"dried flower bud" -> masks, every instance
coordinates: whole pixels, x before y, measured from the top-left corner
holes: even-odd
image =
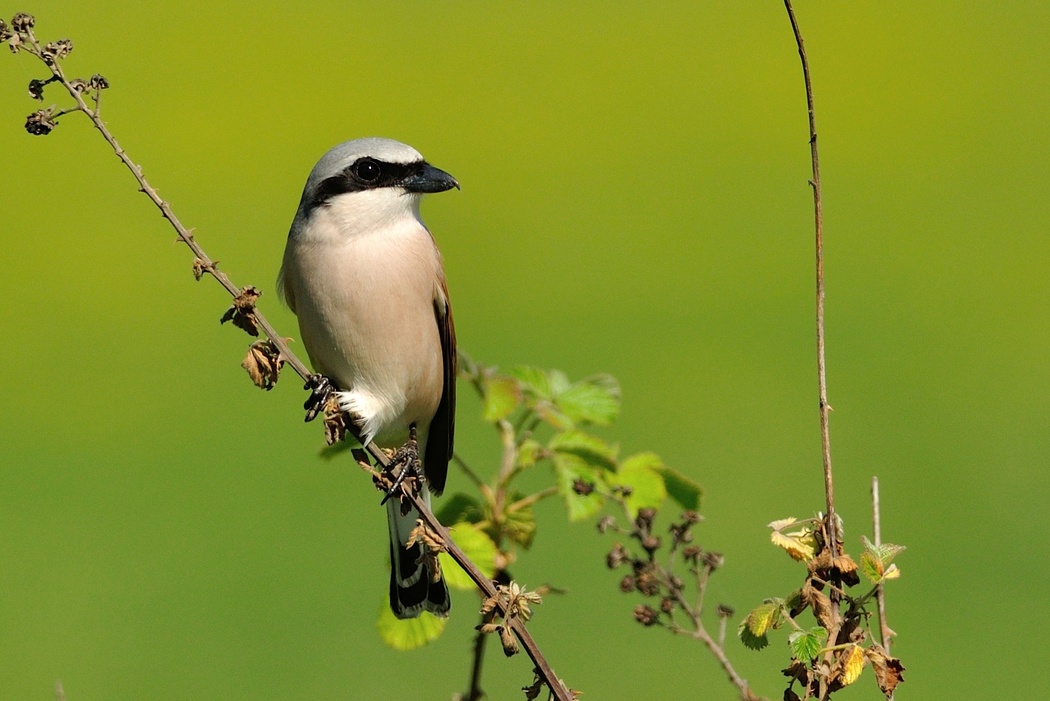
[[[100,74],[93,74],[89,82],[89,85],[92,89],[99,90],[109,89],[110,85],[107,79]]]
[[[675,575],[671,575],[669,581],[671,588],[676,590],[680,590],[683,588],[684,584],[683,580],[679,576]]]
[[[698,546],[689,546],[682,549],[682,556],[688,561],[696,563],[702,553],[702,549]]]
[[[691,510],[687,510],[682,513],[682,518],[684,523],[691,524],[695,524],[700,522],[703,518],[695,511]]]
[[[644,571],[636,577],[636,587],[640,593],[647,597],[659,595],[661,589],[659,581],[651,571]]]
[[[724,555],[714,551],[705,553],[704,558],[704,564],[713,571],[718,569],[724,565]]]
[[[604,534],[610,529],[615,526],[615,519],[611,516],[608,515],[604,516],[598,521],[597,526],[598,532]]]
[[[671,597],[664,597],[661,601],[660,608],[663,613],[668,614],[672,613],[675,607],[677,602]]]
[[[692,541],[691,525],[686,523],[681,524],[672,524],[669,528],[672,538],[675,543],[687,543]]]
[[[638,512],[636,521],[641,525],[643,523],[650,527],[657,513],[654,508],[641,508]]]
[[[634,610],[634,619],[645,626],[651,626],[657,623],[659,614],[654,609],[647,605],[638,605]]]
[[[583,496],[590,495],[594,490],[594,484],[578,478],[573,483],[573,491],[577,494]]]
[[[35,18],[31,15],[27,13],[17,13],[13,18],[11,22],[11,27],[15,32],[24,33],[32,29],[35,25]]]
[[[636,581],[633,575],[627,575],[620,580],[620,591],[623,593],[630,593],[634,591],[636,587]]]
[[[53,116],[52,107],[44,110],[39,110],[28,116],[25,124],[25,128],[27,132],[33,135],[47,135],[58,125]]]
[[[41,101],[43,100],[43,96],[44,88],[47,82],[36,79],[32,79],[29,84],[28,89],[29,95],[34,99]]]
[[[651,555],[657,551],[661,544],[661,538],[650,535],[642,538],[641,543],[642,547]]]

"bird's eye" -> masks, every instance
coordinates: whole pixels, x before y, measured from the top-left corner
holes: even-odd
[[[378,179],[381,174],[381,169],[378,163],[371,159],[363,159],[354,164],[354,173],[359,179],[365,182],[373,182]]]

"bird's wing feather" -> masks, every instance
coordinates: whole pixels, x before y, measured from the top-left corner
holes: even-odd
[[[443,491],[447,476],[448,464],[452,457],[455,420],[457,357],[454,323],[445,280],[442,275],[434,302],[434,310],[441,343],[443,367],[443,389],[439,405],[430,425],[424,461],[426,476],[431,489],[437,495]]]

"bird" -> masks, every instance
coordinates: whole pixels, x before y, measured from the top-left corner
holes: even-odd
[[[297,317],[301,339],[316,373],[309,384],[316,392],[306,405],[309,421],[332,390],[340,408],[348,413],[359,429],[361,442],[409,451],[401,475],[421,462],[424,502],[443,491],[453,450],[455,422],[456,339],[443,262],[434,238],[420,217],[422,196],[461,187],[452,175],[429,164],[416,149],[392,139],[371,137],[350,140],[325,152],[309,174],[289,233],[277,284],[278,293]],[[437,567],[432,567],[421,543],[408,544],[419,514],[399,499],[386,500],[390,542],[390,607],[397,618],[417,618],[424,610],[444,618],[450,609],[449,590]]]

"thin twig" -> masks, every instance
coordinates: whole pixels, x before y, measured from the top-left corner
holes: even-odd
[[[803,70],[807,101],[812,169],[812,179],[810,183],[813,192],[814,208],[816,260],[816,320],[820,423],[825,491],[829,539],[833,555],[839,555],[837,524],[835,514],[829,426],[829,415],[831,408],[828,402],[827,391],[825,352],[825,298],[823,248],[823,224],[820,174],[813,92],[810,69],[803,39],[790,0],[785,0],[785,6],[789,16],[801,61]]]
[[[99,116],[98,110],[89,108],[81,95],[65,76],[58,60],[44,60],[39,43],[30,29],[27,34],[31,46],[30,53],[41,59],[76,102],[78,109],[86,115],[137,181],[140,189],[153,203],[175,230],[180,240],[188,245],[202,269],[210,273],[231,296],[237,297],[242,291],[225,273],[219,271],[216,264],[196,241],[192,231],[186,228],[176,216],[170,206],[147,181],[140,166],[135,164],[116,140]],[[408,493],[408,497],[426,524],[443,540],[449,554],[474,582],[487,598],[498,598],[495,586],[453,541],[447,530],[438,520],[419,496]],[[530,657],[557,701],[572,701],[573,696],[557,676],[520,619],[512,616],[509,625]],[[277,333],[258,308],[252,310],[252,315],[259,329],[277,348],[283,360],[305,381],[311,376],[309,369],[290,349],[286,340]],[[389,472],[389,459],[379,447],[370,442],[365,448],[382,469]],[[359,439],[357,427],[350,422],[349,431]]]
[[[480,630],[476,634],[474,643],[473,654],[473,660],[470,685],[465,701],[479,701],[484,697],[484,693],[480,685],[483,659],[488,635]],[[483,615],[482,623],[486,622]]]

